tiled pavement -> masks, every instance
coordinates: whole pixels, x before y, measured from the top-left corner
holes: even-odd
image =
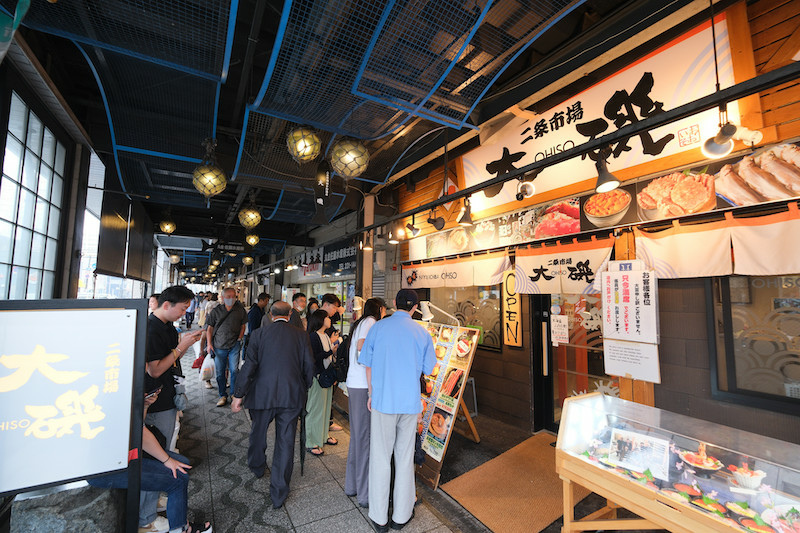
[[[256,479],[245,464],[250,423],[244,411],[233,415],[229,407],[216,407],[217,389],[206,389],[198,377],[198,371],[191,368],[191,357],[184,359],[184,369],[190,406],[185,412],[178,442],[179,452],[190,458],[193,468],[190,474],[189,497],[189,513],[192,520],[211,520],[215,532],[226,533],[289,532],[308,533],[355,533],[372,531],[366,509],[360,507],[355,498],[344,495],[345,469],[349,439],[347,421],[337,415],[337,420],[345,429],[331,434],[339,440],[338,446],[325,446],[325,456],[317,457],[306,454],[304,474],[300,475],[299,438],[295,448],[295,464],[288,498],[281,509],[273,510],[269,494],[269,470],[262,479]],[[419,484],[415,518],[402,530],[408,533],[463,531],[489,531],[441,490],[433,491]],[[267,465],[271,463],[274,440],[274,424],[267,433]]]

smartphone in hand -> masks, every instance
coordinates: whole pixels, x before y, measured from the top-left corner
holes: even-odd
[[[145,399],[149,399],[161,392],[163,386],[159,386],[159,387],[149,392],[145,395]]]

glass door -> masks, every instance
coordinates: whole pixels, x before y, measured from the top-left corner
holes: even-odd
[[[557,430],[564,400],[568,397],[589,392],[599,391],[618,397],[619,389],[617,379],[605,375],[603,361],[602,312],[600,295],[558,294],[554,295],[536,295],[532,297],[534,339],[541,336],[541,341],[534,340],[535,351],[540,352],[539,359],[534,361],[535,376],[534,387],[540,388],[539,393],[535,391],[534,420],[542,429]],[[549,325],[552,315],[566,316],[568,321],[569,342],[553,346],[550,338]]]

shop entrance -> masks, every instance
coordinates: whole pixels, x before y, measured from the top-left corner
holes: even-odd
[[[600,326],[602,319],[600,295],[557,294],[553,295],[530,295],[531,302],[533,361],[533,392],[534,430],[558,431],[563,402],[568,397],[587,392],[599,391],[618,396],[618,385],[614,378],[605,375],[603,361],[603,344]],[[569,342],[553,346],[550,327],[552,315],[566,316],[569,324]]]

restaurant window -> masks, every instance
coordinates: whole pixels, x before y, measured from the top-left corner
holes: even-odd
[[[53,297],[56,277],[56,267],[66,160],[66,147],[16,93],[12,92],[3,163],[2,177],[0,181],[0,299],[45,299]]]
[[[714,314],[717,351],[714,394],[721,399],[800,415],[800,274],[784,276],[734,276],[717,279],[714,294]]]
[[[430,302],[459,319],[462,325],[478,328],[481,332],[481,340],[478,346],[495,350],[500,350],[502,345],[500,284],[490,286],[480,286],[437,288],[430,289]],[[431,310],[434,316],[433,322],[452,324],[453,320],[432,306]]]

